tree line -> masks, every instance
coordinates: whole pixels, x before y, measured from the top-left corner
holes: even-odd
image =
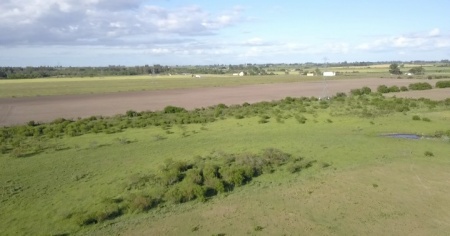
[[[117,66],[95,67],[63,67],[59,66],[55,67],[50,66],[30,67],[0,67],[0,79],[21,79],[44,78],[53,77],[57,78],[72,77],[90,77],[136,75],[161,74],[224,74],[225,72],[223,68],[218,66],[190,66],[182,67],[178,66],[172,67],[156,64],[151,66],[147,65],[141,66]]]

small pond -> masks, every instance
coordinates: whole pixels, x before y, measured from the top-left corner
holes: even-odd
[[[392,134],[385,134],[381,136],[390,137],[396,138],[411,139],[421,139],[422,137],[422,136],[415,134],[405,134],[399,133],[396,133]]]

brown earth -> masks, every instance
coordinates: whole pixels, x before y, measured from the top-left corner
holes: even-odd
[[[124,113],[128,110],[142,111],[151,110],[160,110],[169,105],[184,107],[190,109],[215,105],[221,103],[229,105],[281,99],[290,96],[294,97],[307,96],[323,97],[333,95],[339,92],[348,92],[352,89],[368,86],[374,91],[378,85],[388,85],[406,86],[411,83],[420,82],[421,80],[410,79],[406,80],[374,78],[361,79],[329,80],[326,86],[322,81],[289,83],[251,85],[235,87],[223,87],[167,90],[159,91],[149,91],[79,95],[68,95],[15,98],[0,98],[0,126],[6,126],[20,124],[33,120],[37,122],[47,122],[59,118],[71,119],[81,117],[87,117],[95,115],[109,116]],[[449,97],[450,90],[441,90],[435,89],[424,95],[439,99]],[[409,93],[401,93],[405,95]]]

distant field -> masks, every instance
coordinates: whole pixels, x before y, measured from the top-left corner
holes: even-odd
[[[200,78],[192,78],[190,75],[186,76],[177,75],[179,76],[126,76],[108,77],[76,78],[29,79],[13,80],[0,80],[0,97],[25,97],[36,96],[59,95],[93,94],[123,92],[164,90],[186,88],[221,87],[257,84],[282,83],[317,80],[319,78],[301,77],[297,75],[265,76],[248,76],[242,77],[226,75],[204,75]]]
[[[353,89],[369,86],[374,92],[380,84],[388,85],[407,86],[412,83],[423,81],[419,79],[355,78],[349,79],[329,78],[326,87],[321,78],[304,79],[300,77],[300,82],[263,84],[235,86],[227,86],[200,88],[190,88],[148,91],[135,91],[118,93],[98,94],[67,95],[12,98],[0,98],[0,126],[22,124],[32,120],[36,122],[48,122],[58,118],[75,119],[98,115],[111,116],[124,113],[129,110],[141,111],[152,110],[160,110],[169,105],[181,106],[188,109],[192,109],[210,106],[222,103],[229,105],[282,99],[287,96],[301,96],[312,97],[331,96],[339,92],[346,93]],[[436,97],[433,93],[427,93]],[[206,81],[215,79],[204,79]]]

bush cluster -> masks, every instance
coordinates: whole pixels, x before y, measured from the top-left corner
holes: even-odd
[[[150,174],[143,176],[133,176],[131,181],[126,189],[127,193],[124,193],[127,197],[108,200],[106,205],[103,210],[95,212],[85,212],[76,216],[76,223],[81,226],[99,223],[109,219],[115,218],[126,213],[143,212],[164,204],[178,204],[194,200],[204,201],[218,194],[231,191],[237,187],[247,184],[254,178],[260,175],[273,172],[287,166],[287,171],[294,173],[311,167],[315,162],[301,157],[295,157],[278,149],[271,148],[263,150],[260,154],[237,154],[215,153],[205,157],[196,157],[193,162],[167,160],[159,169],[159,173]]]
[[[350,92],[351,95],[355,96],[362,95],[366,95],[371,93],[372,92],[370,88],[365,86],[359,89],[352,89]]]
[[[429,83],[425,82],[421,82],[417,83],[414,83],[409,85],[409,89],[412,90],[427,90],[432,89],[432,87]]]
[[[388,87],[385,85],[381,85],[377,87],[377,92],[382,93],[401,92],[399,91],[408,91],[408,88],[404,86],[399,87],[395,85]]]

